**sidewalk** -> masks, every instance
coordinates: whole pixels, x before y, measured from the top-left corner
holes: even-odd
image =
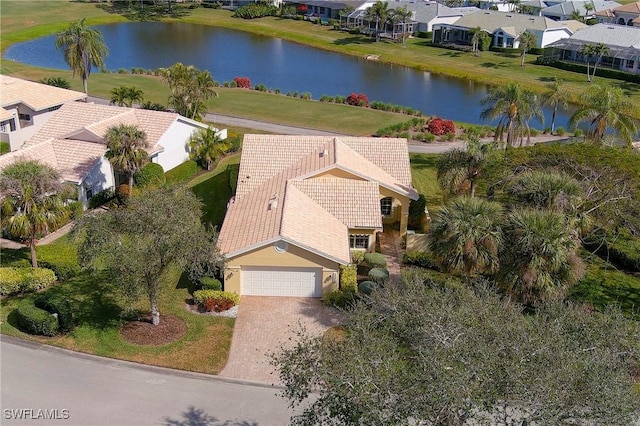
[[[404,251],[401,247],[402,239],[399,232],[394,229],[385,227],[384,231],[378,235],[380,246],[380,250],[387,260],[387,268],[389,272],[391,282],[400,282],[401,278],[401,270],[402,258],[404,254]]]
[[[43,245],[48,244],[69,233],[73,226],[74,222],[69,222],[58,230],[47,235],[38,241],[36,245]],[[0,238],[0,249],[19,249],[27,246],[26,245],[18,242],[2,238]]]

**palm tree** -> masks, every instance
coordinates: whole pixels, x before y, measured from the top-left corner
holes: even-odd
[[[134,125],[120,124],[109,128],[106,133],[105,140],[107,144],[108,150],[105,155],[115,169],[121,171],[127,175],[129,183],[129,188],[133,188],[133,179],[134,173],[141,169],[150,159],[146,150],[149,146],[145,132]]]
[[[197,68],[191,65],[187,66],[181,63],[177,63],[168,68],[160,69],[160,73],[170,89],[169,104],[174,107],[177,113],[191,119],[198,120],[202,120],[206,112],[206,107],[205,102],[212,97],[219,97],[215,90],[216,84],[208,70],[201,71]]]
[[[104,59],[108,54],[108,49],[103,40],[101,33],[97,30],[86,28],[85,19],[81,19],[72,23],[67,29],[57,34],[55,43],[57,48],[63,52],[65,61],[73,71],[73,75],[79,74],[81,77],[85,93],[88,94],[88,78],[93,67],[96,67],[103,71],[105,67]]]
[[[230,149],[230,145],[221,138],[218,132],[210,127],[199,130],[192,135],[189,144],[192,158],[199,161],[205,166],[207,170],[211,170],[212,165],[215,160],[226,153]]]
[[[122,86],[111,89],[110,93],[111,95],[110,103],[113,105],[121,106],[125,106],[126,102],[127,93],[126,88],[125,86]]]
[[[591,44],[585,44],[580,48],[579,52],[584,56],[584,59],[587,65],[587,79],[590,83],[591,79],[590,68],[590,63],[589,61],[591,56],[595,54],[594,49],[595,45]]]
[[[406,28],[408,23],[412,22],[413,13],[405,6],[392,10],[390,13],[392,22],[394,23],[394,27],[397,24],[401,24],[402,30],[401,35],[403,45],[406,40]]]
[[[462,193],[468,189],[469,197],[475,197],[476,182],[487,162],[487,157],[491,148],[491,144],[481,144],[476,140],[470,143],[467,150],[459,149],[453,149],[446,152],[439,157],[437,161],[437,179],[440,185],[447,194],[453,194],[457,195]]]
[[[531,208],[542,209],[564,213],[568,215],[575,215],[579,206],[582,202],[584,193],[578,181],[572,177],[562,173],[554,172],[547,170],[535,170],[516,175],[507,188],[507,192],[515,202],[527,206]]]
[[[596,56],[596,60],[594,63],[592,74],[592,78],[588,79],[590,83],[595,77],[597,66],[601,61],[603,56],[607,55],[609,53],[609,49],[607,45],[603,43],[596,43],[592,49],[592,53]]]
[[[502,234],[499,224],[502,214],[502,206],[498,203],[478,198],[459,197],[448,204],[435,214],[431,225],[429,246],[436,260],[446,271],[465,274],[467,277],[476,274],[496,272],[499,265],[498,256],[502,241]]]
[[[469,30],[469,32],[471,35],[472,53],[473,51],[474,56],[479,56],[479,46],[481,38],[482,31],[483,31],[481,27],[478,26]]]
[[[522,51],[521,54],[521,66],[525,66],[525,61],[526,53],[537,44],[537,36],[533,33],[528,31],[524,31],[519,38],[519,46]]]
[[[571,20],[575,20],[579,22],[583,22],[583,24],[585,20],[580,11],[576,10],[575,9],[572,13],[571,11],[570,18]]]
[[[5,167],[0,173],[0,195],[2,203],[2,226],[11,236],[21,238],[26,241],[30,249],[32,268],[38,267],[37,258],[35,247],[38,237],[61,225],[69,216],[69,211],[64,206],[61,198],[58,194],[62,191],[62,184],[58,173],[51,167],[37,161],[29,160],[16,162]]]
[[[551,133],[555,133],[555,122],[556,120],[558,107],[567,108],[569,101],[569,96],[562,86],[563,81],[554,76],[554,81],[547,85],[547,91],[542,96],[542,105],[549,105],[553,107],[551,126]]]
[[[367,16],[371,19],[375,19],[376,27],[375,26],[376,41],[379,41],[379,26],[381,22],[383,26],[386,22],[389,15],[388,3],[379,0],[367,10]]]
[[[523,89],[514,81],[502,86],[495,86],[490,88],[486,97],[481,100],[481,105],[488,106],[480,113],[480,118],[491,120],[498,119],[498,123],[496,127],[495,140],[503,141],[503,137],[506,132],[507,139],[506,142],[507,146],[514,146],[519,136],[522,144],[523,128],[526,128],[528,141],[530,137],[529,121],[532,117],[543,121],[543,116],[541,108],[537,101],[535,93],[527,89]]]
[[[589,125],[587,136],[593,143],[601,144],[608,129],[612,129],[629,146],[637,136],[639,129],[638,117],[640,110],[637,105],[627,100],[621,88],[608,85],[593,85],[580,95],[580,105],[569,120],[569,127],[574,128],[579,124],[586,121]]]
[[[579,247],[579,240],[575,231],[569,226],[562,213],[539,210],[524,209],[511,212],[503,226],[504,242],[500,257],[500,270],[496,277],[499,286],[508,294],[521,303],[534,306],[548,300],[560,299],[566,296],[567,289],[581,278],[583,271],[582,262],[576,253]]]

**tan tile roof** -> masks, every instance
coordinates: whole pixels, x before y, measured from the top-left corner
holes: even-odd
[[[34,111],[39,111],[69,102],[86,98],[86,94],[79,92],[60,88],[30,81],[16,78],[4,75],[0,75],[0,98],[1,106],[6,106],[21,103],[26,105]]]
[[[150,147],[146,150],[151,154],[163,149],[158,143],[162,137],[171,126],[180,116],[174,113],[102,105],[90,103],[67,103],[54,113],[44,126],[31,138],[24,145],[36,144],[43,140],[54,138],[66,138],[85,139],[101,141],[110,127],[120,124],[135,125],[145,131]]]
[[[4,108],[0,107],[0,121],[4,121],[12,118],[13,116],[9,111]]]
[[[38,144],[31,145],[1,156],[0,157],[0,170],[6,166],[20,160],[36,160],[47,164],[58,171],[63,180],[79,184],[91,170],[99,159],[103,156],[107,148],[103,145],[84,141],[64,139],[52,139]]]
[[[418,197],[412,186],[406,139],[354,138],[350,137],[340,138],[315,136],[245,135],[242,152],[236,196],[230,203],[220,234],[218,243],[223,253],[233,257],[275,241],[283,239],[314,252],[342,263],[349,263],[348,227],[381,228],[379,185],[385,186],[412,198]],[[322,177],[323,172],[340,169],[361,178]]]
[[[291,183],[332,215],[350,228],[382,228],[380,205],[380,194],[378,184],[374,182],[348,179],[318,178],[317,179],[295,180],[290,181]]]
[[[631,3],[624,5],[619,6],[614,8],[613,10],[617,12],[635,13],[639,13],[640,15],[640,2],[634,2],[636,3]]]

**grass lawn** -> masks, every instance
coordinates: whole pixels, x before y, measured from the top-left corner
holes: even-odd
[[[84,271],[75,277],[45,291],[69,297],[74,309],[77,326],[72,332],[65,336],[49,338],[33,336],[20,331],[17,327],[13,311],[22,299],[35,297],[31,295],[6,298],[0,302],[0,329],[1,333],[82,352],[154,365],[213,374],[217,374],[226,364],[235,320],[191,313],[185,309],[185,301],[190,299],[190,282],[177,270],[173,270],[163,278],[163,292],[160,302],[160,312],[181,318],[187,325],[187,334],[176,342],[166,345],[150,347],[131,344],[122,339],[118,328],[136,312],[146,313],[149,309],[148,302],[144,299],[134,306],[127,306],[104,276]],[[236,154],[223,159],[214,170],[199,175],[189,184],[204,203],[205,221],[217,226],[221,225],[228,200],[235,189],[240,156]],[[68,238],[64,237],[51,244],[38,247],[39,261],[53,261],[57,253],[67,253],[76,249]],[[2,249],[2,266],[30,266],[28,248],[16,250]]]
[[[414,188],[426,197],[427,203],[427,207],[431,213],[443,204],[443,193],[437,181],[437,176],[436,161],[440,154],[410,154],[410,162]]]

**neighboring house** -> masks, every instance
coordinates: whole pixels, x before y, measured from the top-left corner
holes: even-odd
[[[286,1],[287,6],[289,4],[295,5],[298,9],[302,6],[305,10],[304,15],[315,17],[322,19],[340,19],[340,12],[348,8],[353,9],[357,9],[367,2],[367,0],[346,0],[342,1],[324,0],[298,0],[294,1]]]
[[[87,99],[85,93],[60,88],[4,75],[0,75],[0,142],[9,142],[11,152],[21,147],[27,139],[34,135],[53,113],[57,109],[64,103],[74,101]]]
[[[521,1],[519,5],[520,13],[537,16],[541,16],[540,15],[541,10],[548,7],[547,3],[541,0],[529,0],[525,1]]]
[[[151,161],[159,164],[167,171],[186,161],[189,157],[188,141],[195,130],[207,127],[205,125],[173,113],[76,102],[63,104],[49,119],[21,148],[0,157],[0,170],[7,165],[22,159],[37,160],[46,163],[58,171],[64,181],[74,183],[78,188],[78,199],[85,204],[95,194],[103,190],[112,188],[121,182],[125,183],[124,177],[115,175],[112,166],[105,157],[107,148],[104,136],[110,127],[121,124],[134,125],[145,131],[150,146],[147,150]],[[226,138],[226,132],[222,131],[221,136]]]
[[[388,35],[392,38],[396,38],[400,33],[411,34],[415,32],[427,32],[432,31],[433,25],[441,23],[453,23],[463,16],[480,10],[474,7],[460,7],[452,8],[434,1],[396,1],[387,3],[390,11],[400,8],[406,7],[412,14],[412,18],[403,33],[400,22],[394,25],[390,22],[384,23],[380,23],[379,27],[383,32],[388,31]],[[364,27],[375,28],[375,21],[371,21],[368,16],[368,10],[374,3],[368,2],[348,15],[344,17],[342,28],[359,28]]]
[[[563,21],[573,19],[575,13],[585,20],[593,18],[597,12],[609,9],[618,6],[620,4],[610,0],[587,0],[585,1],[569,1],[561,3],[542,9],[540,15],[556,21]]]
[[[453,24],[441,24],[434,26],[433,42],[439,44],[457,44],[470,45],[472,36],[470,30],[479,27],[493,37],[491,46],[502,48],[519,48],[519,35],[526,31],[536,34],[537,41],[536,47],[541,48],[560,39],[568,38],[578,30],[586,27],[586,25],[575,20],[558,22],[544,17],[496,11],[491,10],[478,12],[464,16]]]
[[[412,184],[406,139],[390,138],[259,135],[245,135],[235,197],[230,201],[217,243],[227,259],[224,277],[225,290],[245,295],[320,297],[327,292],[338,288],[340,266],[351,263],[350,250],[373,251],[377,234],[387,224],[398,227],[402,235],[406,234],[409,203],[419,197]]]
[[[626,5],[599,11],[596,13],[596,17],[599,23],[607,23],[640,27],[640,2],[626,4]]]
[[[554,59],[572,61],[585,63],[586,58],[582,53],[583,46],[604,43],[608,48],[608,52],[601,60],[599,64],[602,67],[616,69],[635,74],[640,74],[640,27],[632,27],[624,25],[604,24],[597,24],[579,31],[569,38],[550,44],[545,51],[545,57],[549,57]],[[594,61],[598,58],[590,57],[589,61]]]

